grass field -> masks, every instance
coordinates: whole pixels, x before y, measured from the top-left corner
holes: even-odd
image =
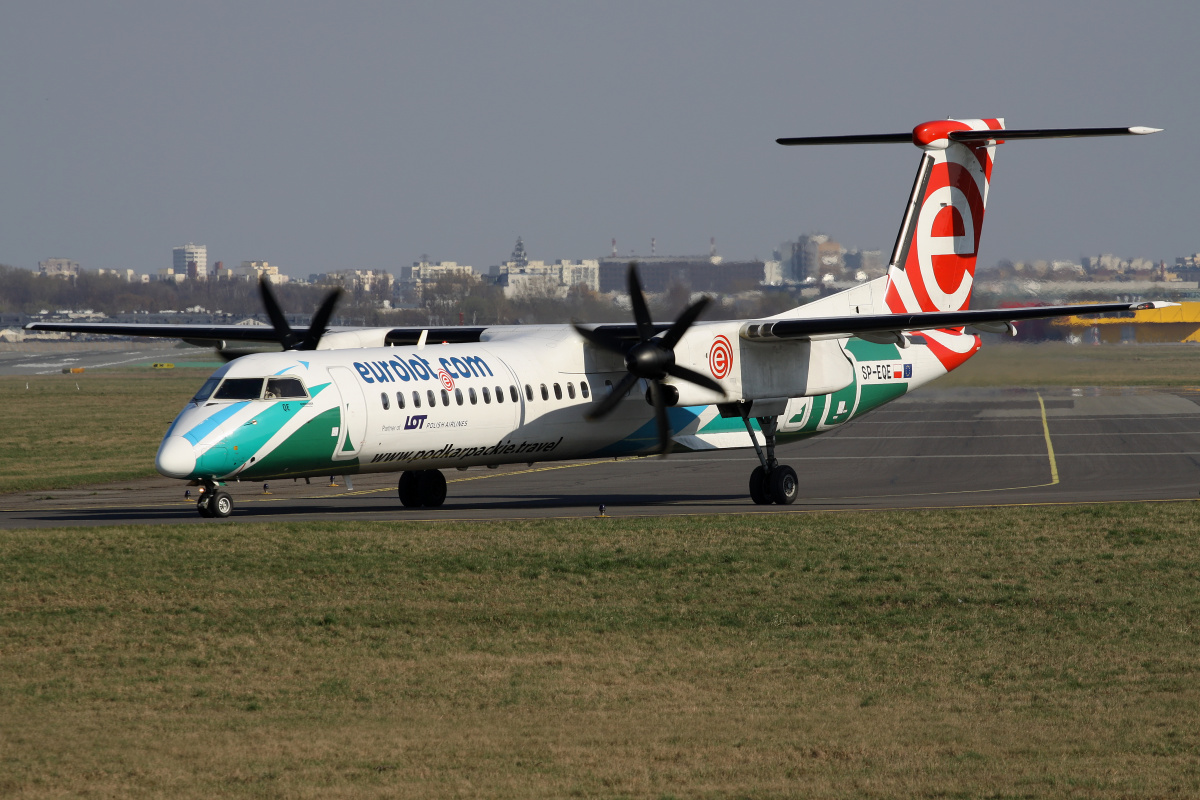
[[[1179,503],[780,516],[434,524],[230,525],[0,532],[0,795],[132,797],[1127,797],[1200,795],[1200,546],[1200,506]]]
[[[208,375],[210,370],[194,369],[157,370],[125,369],[66,375],[0,378],[0,400],[6,412],[0,430],[0,493],[58,488],[154,475],[153,462],[161,437],[178,411]],[[1200,384],[1200,349],[1187,346],[1071,346],[1063,344],[1017,345],[989,345],[960,369],[932,384],[931,388],[1002,386],[1173,386]]]
[[[1031,345],[1011,344],[987,344],[963,366],[931,385],[938,387],[1028,386],[1032,387],[1091,386],[1200,386],[1200,347],[1189,345],[1070,345],[1063,343],[1046,343]]]
[[[153,370],[147,369],[100,370],[81,374],[0,378],[0,405],[4,410],[0,431],[0,493],[56,488],[155,475],[154,458],[162,436],[185,402],[193,395],[211,371],[200,369]]]

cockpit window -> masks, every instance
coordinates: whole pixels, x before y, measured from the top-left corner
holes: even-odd
[[[218,400],[247,400],[258,399],[262,392],[263,378],[229,378],[224,381],[212,398]]]
[[[220,382],[220,378],[212,377],[205,381],[203,385],[192,399],[193,403],[202,403],[210,397]]]
[[[307,399],[307,394],[302,382],[298,379],[293,377],[272,377],[267,379],[265,399]]]

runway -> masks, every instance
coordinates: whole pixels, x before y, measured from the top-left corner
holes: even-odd
[[[596,517],[601,503],[612,517],[766,513],[803,515],[814,511],[1195,499],[1200,491],[1200,389],[930,389],[900,399],[829,434],[778,448],[779,460],[796,468],[801,480],[801,496],[793,506],[755,506],[747,496],[748,477],[757,462],[752,450],[675,454],[670,457],[532,464],[445,472],[450,487],[446,504],[438,509],[404,509],[396,498],[395,475],[365,475],[329,487],[326,480],[274,482],[264,494],[262,484],[232,483],[235,514],[223,523],[328,520],[455,520]],[[0,527],[88,526],[139,523],[202,523],[181,482],[151,477],[141,481],[0,496]]]
[[[65,369],[97,370],[106,368],[148,366],[154,363],[171,363],[179,367],[198,367],[214,370],[221,364],[208,348],[178,348],[174,343],[164,344],[160,341],[142,341],[131,347],[121,344],[102,349],[94,342],[82,343],[68,342],[46,345],[34,351],[22,350],[0,351],[0,376],[25,376],[59,374]]]

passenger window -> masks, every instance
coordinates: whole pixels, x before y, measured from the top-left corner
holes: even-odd
[[[611,380],[605,380],[604,385],[607,390],[606,394],[611,394],[613,389],[613,385]]]
[[[215,394],[213,399],[220,400],[244,400],[259,399],[263,383],[263,378],[233,378],[225,380]]]
[[[474,405],[477,403],[477,396],[475,391],[473,387],[470,387],[468,393],[471,404]],[[487,388],[484,386],[483,391],[486,399],[487,393]]]
[[[413,390],[412,396],[413,400],[414,408],[421,408],[421,398],[419,392]]]
[[[580,390],[582,397],[586,399],[590,397],[590,392],[589,385],[587,381],[581,381]]]
[[[553,386],[555,397],[557,400],[561,400],[563,398],[563,394],[561,386],[559,383],[554,383]]]
[[[266,399],[307,399],[308,396],[301,381],[293,377],[272,377],[267,379]]]
[[[463,395],[460,388],[456,388],[454,391],[457,405],[463,405],[464,401]]]
[[[549,399],[549,393],[546,384],[540,384],[540,391],[542,399],[545,401]]]
[[[437,403],[436,396],[434,390],[430,389],[427,392],[428,404],[431,408],[435,407]]]
[[[396,403],[398,409],[405,409],[405,399],[403,393],[398,391],[396,394]]]
[[[485,386],[486,387],[482,387],[482,394],[485,404],[490,404],[491,401],[490,396],[489,388]]]
[[[510,385],[510,395],[511,401],[515,403],[519,401],[519,396],[517,388],[515,385]],[[533,399],[530,391],[530,399]]]
[[[384,410],[388,410],[390,407],[389,397],[387,393],[383,392],[380,396],[382,405]]]
[[[450,404],[449,393],[447,389],[442,389],[441,392],[442,402],[443,406],[447,406]],[[459,394],[461,404],[461,391]]]
[[[575,390],[573,383],[569,382],[567,384],[567,391],[569,399],[574,399],[576,395]]]
[[[534,401],[534,396],[532,388],[529,384],[526,384],[525,387],[526,396],[528,401]]]

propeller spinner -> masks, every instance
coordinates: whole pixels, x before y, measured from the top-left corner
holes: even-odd
[[[665,455],[670,452],[672,432],[667,414],[667,393],[674,390],[673,386],[663,384],[662,380],[670,376],[725,394],[721,385],[711,378],[676,364],[674,348],[710,302],[706,296],[688,307],[661,337],[656,337],[636,266],[631,262],[628,272],[629,290],[639,341],[630,348],[616,336],[574,325],[575,330],[586,340],[601,349],[623,356],[628,373],[587,415],[588,420],[598,420],[612,412],[625,394],[639,380],[647,381],[649,400],[654,407],[660,454]]]

